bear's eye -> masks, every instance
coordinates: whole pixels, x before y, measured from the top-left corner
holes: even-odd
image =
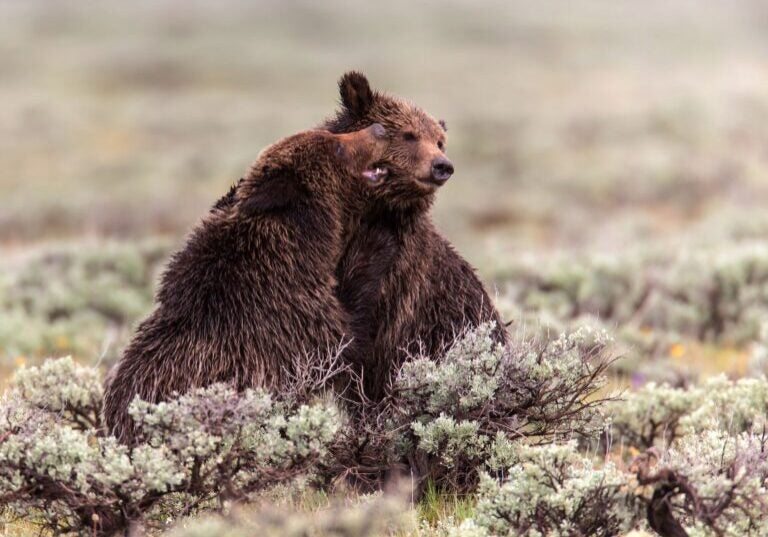
[[[417,138],[415,134],[411,132],[407,132],[403,134],[403,139],[406,141],[412,142],[417,140]]]
[[[442,151],[444,148],[444,142],[442,141],[438,141],[437,144],[438,148]]]

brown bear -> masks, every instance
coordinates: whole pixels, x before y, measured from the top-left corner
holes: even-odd
[[[119,440],[130,443],[136,435],[127,408],[136,395],[152,403],[169,398],[172,394],[217,382],[229,382],[238,388],[263,387],[277,389],[290,378],[291,367],[299,356],[314,352],[334,352],[349,334],[346,317],[335,294],[337,283],[334,276],[342,251],[342,234],[346,208],[356,194],[355,182],[376,178],[370,164],[380,159],[388,143],[383,127],[375,124],[348,134],[332,134],[325,131],[310,131],[291,136],[265,149],[244,179],[213,207],[191,234],[182,250],[173,255],[162,277],[154,311],[140,326],[108,380],[103,410],[106,426]]]
[[[421,109],[394,96],[372,91],[365,75],[350,71],[339,80],[342,109],[320,127],[334,133],[353,132],[375,123],[383,124],[391,142],[367,185],[359,184],[366,208],[346,226],[346,247],[336,272],[339,283],[337,296],[350,317],[355,359],[361,369],[366,396],[374,401],[382,397],[391,374],[409,354],[420,353],[438,359],[458,334],[483,322],[496,321],[495,339],[503,343],[507,337],[500,316],[474,270],[436,230],[428,213],[436,192],[453,174],[453,166],[446,156],[446,127]]]

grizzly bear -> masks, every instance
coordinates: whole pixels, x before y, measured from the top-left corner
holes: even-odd
[[[364,379],[365,396],[375,401],[382,397],[391,375],[408,356],[417,353],[438,359],[461,332],[488,321],[496,322],[495,339],[502,344],[507,339],[504,325],[488,294],[472,268],[436,230],[428,213],[436,192],[453,174],[453,165],[446,155],[446,126],[415,105],[390,95],[372,91],[365,75],[350,71],[339,80],[342,109],[320,127],[334,133],[353,132],[375,123],[382,123],[391,141],[369,182],[359,184],[365,208],[347,227],[344,251],[336,271],[339,284],[337,295],[350,318],[354,346],[352,360],[356,362]]]
[[[257,386],[279,390],[289,379],[297,357],[313,352],[334,352],[349,334],[346,317],[335,294],[337,283],[334,276],[342,251],[342,225],[347,205],[356,196],[355,182],[376,179],[370,165],[381,158],[388,143],[383,127],[375,124],[346,134],[332,134],[325,131],[308,131],[285,139],[265,149],[245,177],[213,207],[191,234],[182,250],[173,255],[162,277],[153,313],[141,324],[107,382],[103,412],[106,426],[121,442],[132,443],[136,433],[127,410],[135,396],[155,403],[193,388],[217,382],[228,382],[240,389]]]

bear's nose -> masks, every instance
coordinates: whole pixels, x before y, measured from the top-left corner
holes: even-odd
[[[436,158],[432,163],[431,173],[432,177],[437,183],[442,184],[450,178],[454,172],[454,167],[451,161],[446,158],[441,156]]]

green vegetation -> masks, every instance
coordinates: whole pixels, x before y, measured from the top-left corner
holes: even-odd
[[[332,406],[273,400],[270,395],[256,390],[239,393],[221,384],[194,391],[168,403],[150,404],[136,399],[130,410],[143,442],[129,448],[102,434],[100,424],[102,386],[95,369],[78,366],[69,358],[48,361],[41,366],[21,370],[14,378],[0,405],[0,491],[9,517],[33,520],[55,533],[127,531],[138,524],[163,527],[169,520],[233,501],[245,501],[259,491],[309,474],[325,456],[340,427],[338,411]]]
[[[167,241],[147,240],[140,243],[75,243],[35,249],[22,256],[10,256],[2,262],[2,275],[0,279],[0,347],[3,359],[0,368],[36,362],[48,356],[73,354],[79,357],[112,363],[129,337],[133,327],[152,308],[154,284],[161,266],[168,254]]]
[[[768,483],[765,428],[768,409],[768,381],[762,376],[731,381],[721,377],[685,389],[650,383],[621,401],[595,398],[608,362],[600,349],[604,342],[588,329],[541,344],[522,340],[505,347],[493,346],[487,326],[461,336],[439,365],[415,357],[398,372],[386,407],[379,407],[380,422],[347,421],[342,411],[350,402],[319,400],[301,389],[276,397],[260,391],[237,392],[217,384],[160,404],[133,401],[130,413],[137,423],[139,443],[127,448],[100,431],[101,382],[96,369],[76,365],[69,357],[18,370],[0,403],[0,486],[6,521],[18,520],[56,533],[160,531],[176,524],[175,535],[206,535],[214,531],[239,533],[258,530],[276,535],[348,535],[352,537],[420,531],[437,536],[521,536],[622,535],[631,530],[664,528],[674,524],[694,535],[740,536],[757,531],[767,513],[763,495]],[[367,451],[366,464],[392,468],[406,463],[411,474],[400,481],[406,494],[344,495],[346,475],[360,476],[349,453],[359,450],[361,436],[376,449]],[[188,517],[215,513],[198,524]],[[277,511],[257,507],[275,501]],[[413,514],[406,506],[420,495]]]

